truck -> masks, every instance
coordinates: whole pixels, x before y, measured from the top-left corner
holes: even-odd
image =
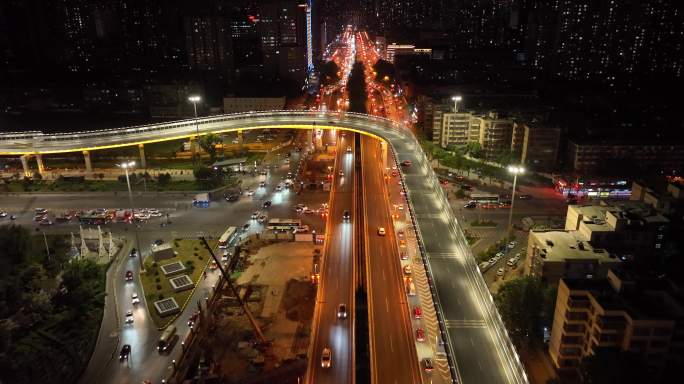
[[[210,197],[208,193],[199,193],[201,194],[196,194],[193,199],[193,206],[200,208],[208,208],[210,203]]]

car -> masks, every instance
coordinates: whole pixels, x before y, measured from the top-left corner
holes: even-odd
[[[469,191],[473,190],[473,187],[469,185],[465,184],[464,184],[459,187],[463,190],[467,190]]]
[[[503,252],[497,252],[495,255],[495,260],[497,261],[505,255]]]
[[[401,250],[400,255],[401,260],[407,260],[408,258],[407,252],[406,251],[402,251]]]
[[[397,235],[399,239],[404,239],[405,237],[405,233],[403,229],[401,229],[397,231]]]
[[[161,217],[162,215],[162,213],[157,210],[151,210],[147,213],[152,217]]]
[[[346,151],[347,153],[351,153],[352,151],[350,146],[347,146]]]
[[[337,312],[337,318],[344,319],[342,318],[347,318],[347,309],[345,304],[344,303],[340,303],[342,304],[339,304]]]
[[[226,195],[225,200],[228,202],[234,202],[239,200],[239,195],[237,194],[231,194],[227,196]]]
[[[128,310],[126,313],[124,321],[125,324],[132,324],[134,321],[133,312],[132,310]]]
[[[528,200],[532,198],[532,196],[528,194],[520,194],[518,198],[522,200]]]
[[[262,188],[266,187],[266,184],[263,180],[261,183],[260,181],[259,187]]]
[[[413,315],[415,319],[420,319],[422,316],[422,311],[421,307],[417,306],[413,308]]]
[[[127,270],[125,274],[125,280],[128,281],[132,281],[133,279],[133,272],[131,270]]]
[[[406,246],[406,240],[404,239],[400,239],[399,241],[399,245],[401,248],[405,248]]]
[[[140,300],[138,294],[134,292],[134,293],[131,294],[131,298],[132,304],[136,304],[140,303]]]
[[[163,240],[162,239],[159,239],[155,240],[152,244],[153,247],[159,246],[163,244]]]
[[[411,275],[412,273],[412,266],[410,264],[403,266],[403,273],[406,275]]]
[[[488,261],[489,264],[494,264],[499,260],[495,257],[491,257]]]
[[[420,342],[426,341],[425,340],[425,333],[423,329],[422,328],[418,328],[416,331],[416,340]]]
[[[138,253],[136,248],[132,248],[129,254],[130,257],[135,257],[139,254]]]
[[[262,208],[269,208],[272,204],[273,203],[269,200],[267,201],[265,201],[262,206],[264,207]]]
[[[478,266],[478,267],[480,271],[484,271],[489,268],[490,263],[486,261],[485,262],[481,262]]]
[[[0,211],[0,218],[3,218],[7,216],[8,215],[7,212],[3,211]]]
[[[247,231],[249,229],[250,225],[250,223],[247,223],[243,225],[242,229],[243,231]]]
[[[305,207],[302,212],[305,214],[311,214],[315,212],[311,209],[307,207]]]
[[[400,165],[404,167],[408,167],[412,165],[412,162],[409,160],[406,160],[402,161]]]
[[[343,214],[343,220],[345,221],[349,221],[351,217],[350,212],[347,210],[345,210]]]
[[[383,227],[378,227],[377,230],[378,235],[381,236],[385,236],[386,234],[385,228]]]
[[[323,349],[321,356],[321,367],[324,368],[330,368],[332,363],[332,353],[330,348],[327,347]]]
[[[250,189],[246,191],[246,195],[248,196],[252,196],[254,195],[254,191]]]
[[[187,323],[188,327],[193,327],[197,320],[198,320],[200,312],[198,311],[194,311],[188,319]]]
[[[424,371],[429,373],[433,371],[434,369],[432,362],[433,361],[429,358],[424,358],[422,361],[422,366]]]
[[[505,272],[504,268],[499,268],[497,271],[496,275],[499,276],[503,276]]]
[[[514,241],[512,241],[507,244],[508,249],[512,249],[515,248],[516,244],[516,242]]]
[[[278,192],[282,191],[282,187],[281,185],[277,185],[275,188],[275,191]]]
[[[131,351],[131,346],[128,344],[124,344],[120,352],[120,357],[119,355],[120,361],[127,360],[129,356]]]
[[[53,224],[54,223],[50,220],[46,218],[42,219],[39,224],[43,226],[48,226]]]
[[[471,201],[464,205],[464,208],[468,209],[472,209],[477,207],[477,202],[475,202]]]
[[[251,218],[253,220],[259,219],[258,218],[260,214],[260,212],[258,211],[256,211],[252,213]]]
[[[258,217],[257,221],[262,224],[266,222],[268,218],[266,215],[262,215]]]

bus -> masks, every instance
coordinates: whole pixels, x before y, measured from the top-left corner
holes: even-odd
[[[301,226],[301,219],[285,219],[273,218],[268,221],[267,225],[267,229],[272,230],[276,230],[285,231],[294,229]]]
[[[167,350],[171,344],[170,342],[176,334],[176,326],[172,324],[167,327],[163,332],[159,339],[158,344],[158,351],[163,352]]]
[[[499,202],[499,195],[495,194],[479,193],[474,193],[470,195],[471,202],[472,201],[474,201],[478,203],[495,203],[495,204]]]
[[[231,238],[235,233],[237,229],[238,228],[232,226],[227,228],[227,230],[223,233],[219,239],[218,244],[219,248],[224,249],[227,247],[229,242]]]

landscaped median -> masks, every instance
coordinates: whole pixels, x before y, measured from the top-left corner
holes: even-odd
[[[209,252],[198,239],[175,239],[170,245],[167,256],[174,254],[173,256],[160,259],[164,255],[159,255],[156,261],[154,253],[144,261],[145,272],[141,273],[140,278],[148,307],[148,311],[155,324],[160,328],[165,327],[178,313],[182,312],[193,293],[205,269],[212,258]],[[155,302],[173,297],[179,308],[175,311],[171,311],[163,317],[155,306]],[[186,274],[192,284],[185,289],[177,284],[184,281],[183,275]],[[210,246],[214,248],[217,240],[208,240]],[[172,280],[176,281],[176,286],[172,285]]]

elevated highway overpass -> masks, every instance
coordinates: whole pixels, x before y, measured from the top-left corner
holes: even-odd
[[[397,163],[409,159],[414,165],[402,169],[401,176],[406,192],[409,211],[417,233],[422,259],[429,274],[429,279],[440,324],[440,329],[452,375],[459,383],[527,383],[527,378],[518,356],[510,341],[461,228],[451,210],[446,197],[417,139],[407,129],[387,119],[354,113],[295,111],[269,111],[239,114],[224,115],[157,124],[104,130],[54,134],[35,132],[0,134],[0,155],[5,156],[36,157],[40,160],[42,154],[81,152],[89,163],[89,152],[103,149],[137,145],[183,138],[192,138],[199,135],[261,129],[339,129],[357,132],[387,142]]]

